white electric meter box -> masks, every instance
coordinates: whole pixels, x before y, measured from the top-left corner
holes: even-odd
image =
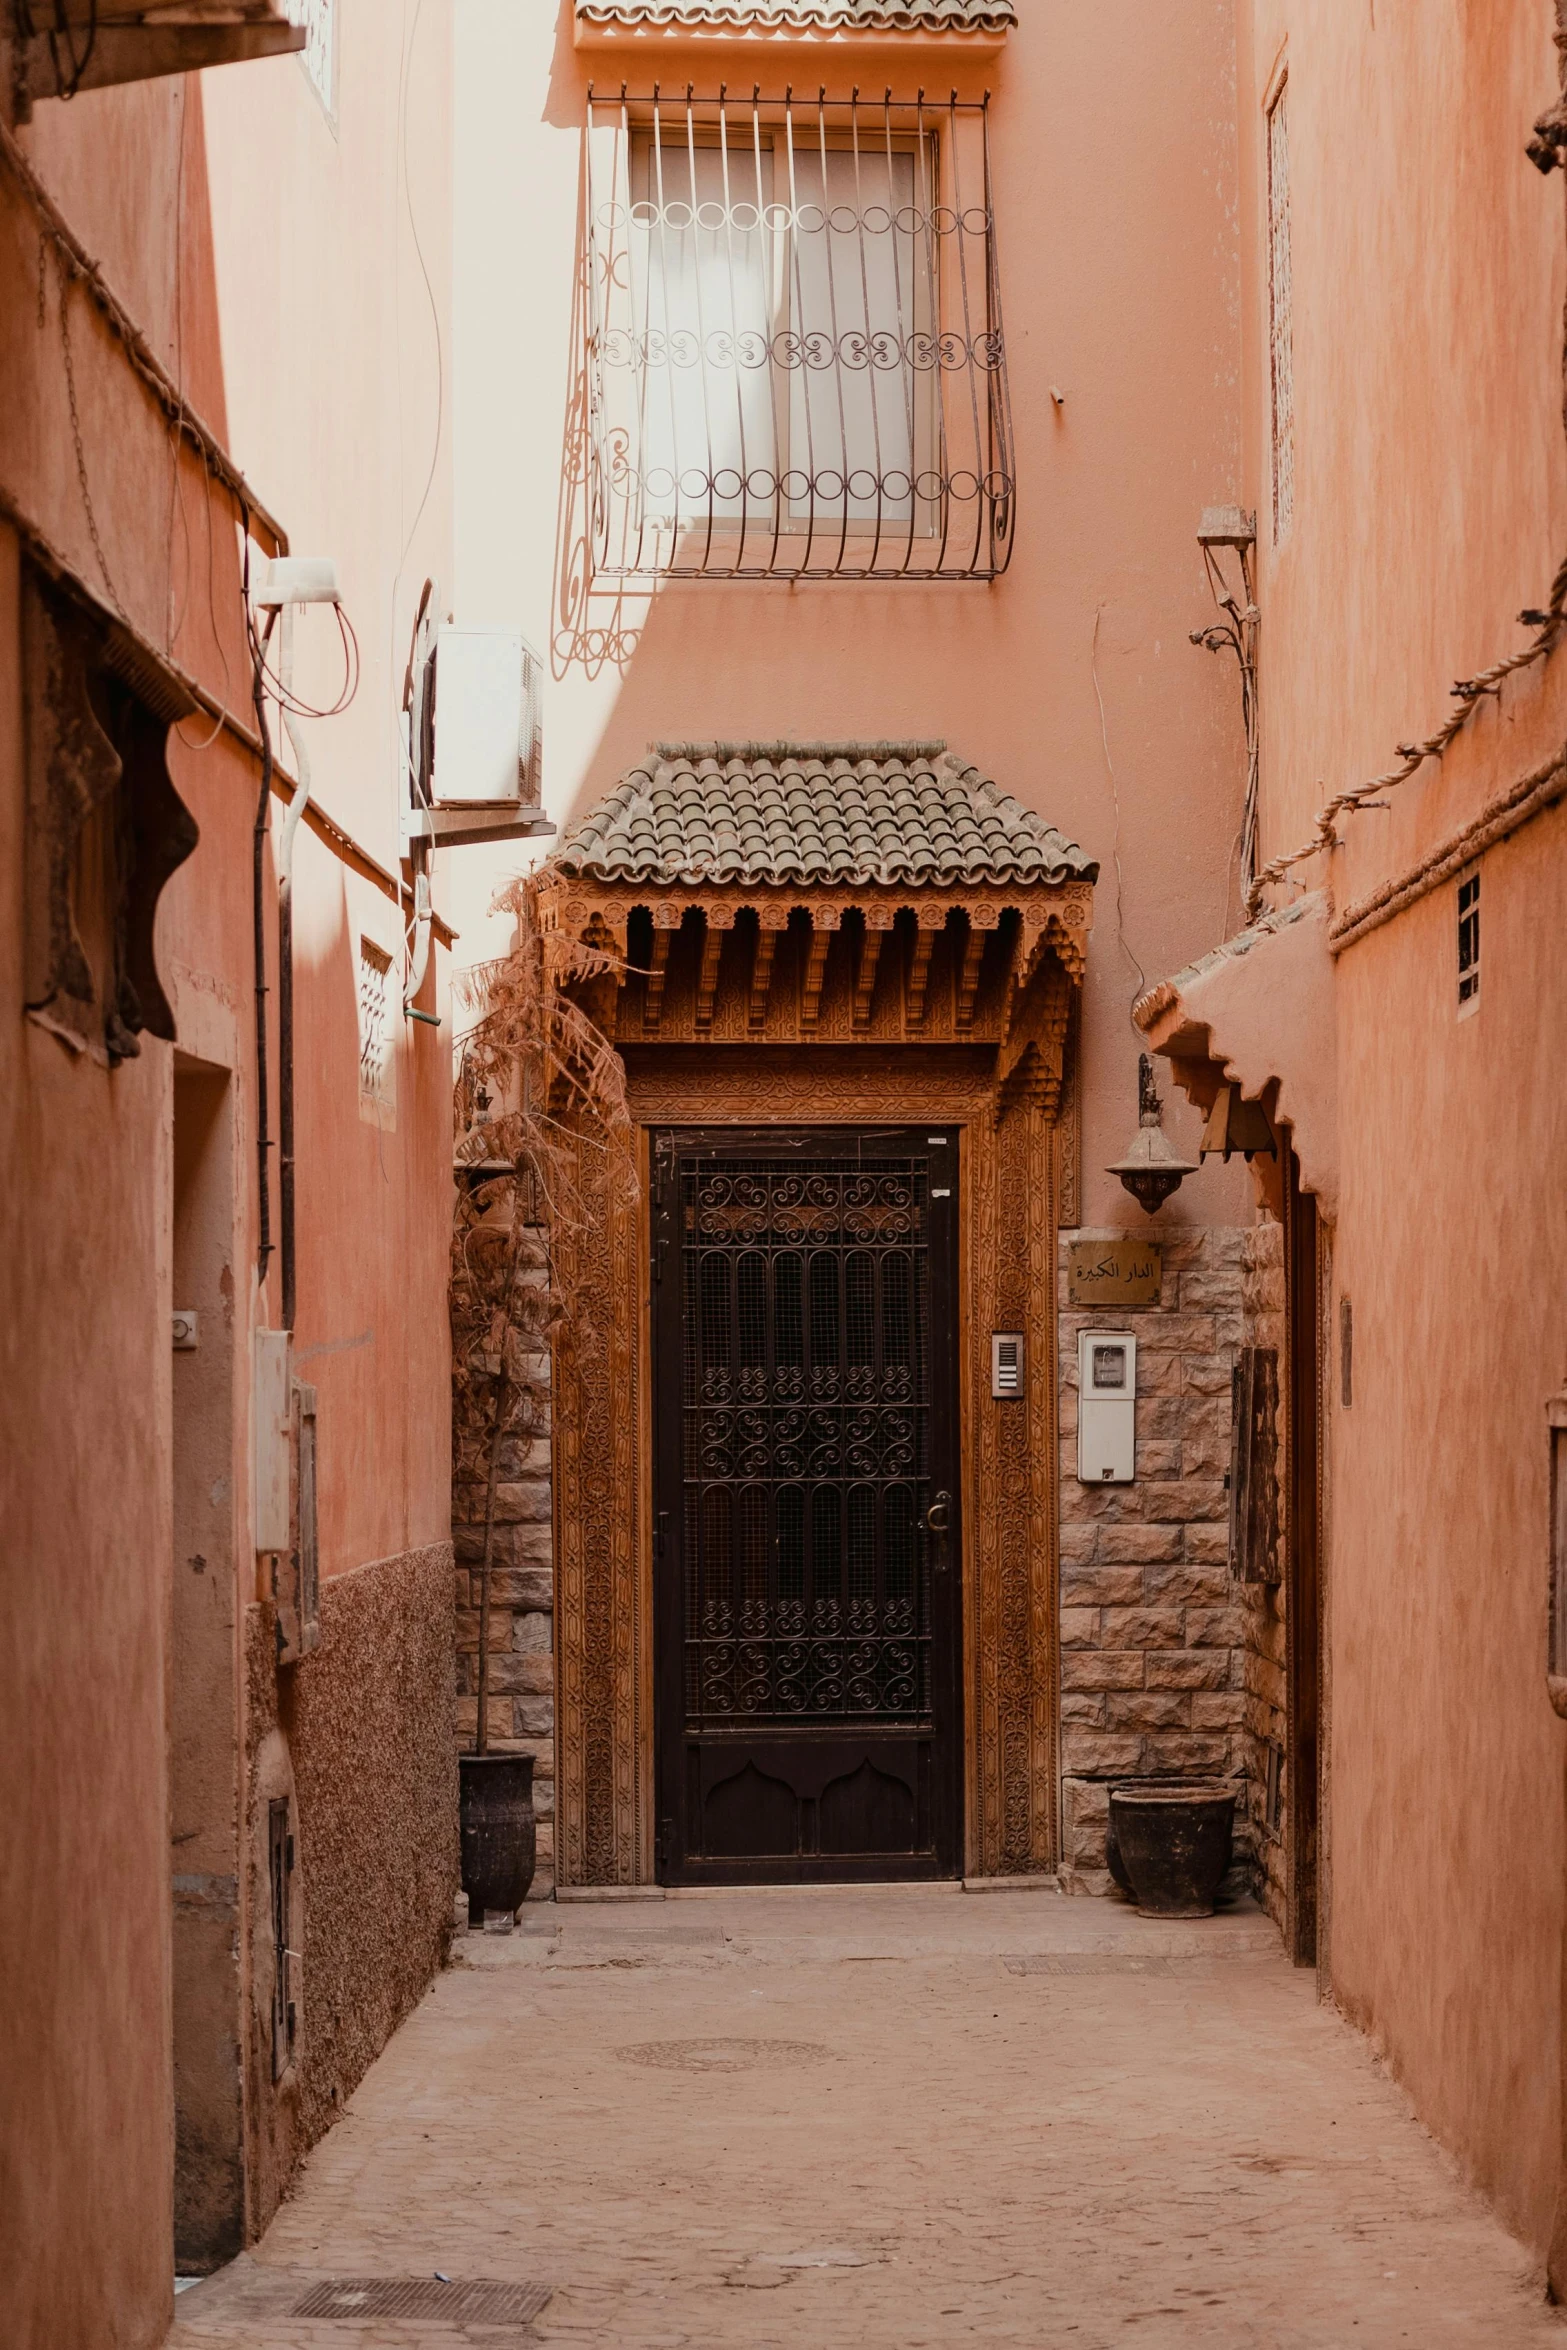
[[[1087,1328],[1079,1334],[1078,1480],[1084,1484],[1129,1483],[1135,1479],[1135,1440],[1137,1339],[1130,1334]]]
[[[435,664],[434,758],[430,797],[435,808],[500,808],[539,805],[541,776],[541,664],[519,631],[447,624],[439,628]]]

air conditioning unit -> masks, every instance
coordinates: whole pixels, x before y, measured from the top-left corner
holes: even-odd
[[[409,800],[408,837],[447,846],[550,835],[556,830],[542,808],[542,662],[518,630],[435,624],[428,601],[416,628],[407,702]]]

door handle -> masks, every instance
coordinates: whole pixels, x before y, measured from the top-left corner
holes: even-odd
[[[938,1492],[927,1510],[925,1522],[927,1530],[938,1537],[945,1537],[950,1529],[950,1494],[944,1490]]]

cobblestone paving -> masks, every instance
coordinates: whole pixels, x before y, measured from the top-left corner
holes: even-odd
[[[460,2343],[614,2350],[922,2350],[924,2345],[1018,2345],[1020,2350],[1348,2350],[1567,2349],[1527,2259],[1463,2187],[1360,2038],[1322,2007],[1254,1910],[1187,1927],[1146,1923],[1121,1906],[1030,1891],[972,1897],[944,1889],[735,1894],[724,1898],[529,1907],[517,1934],[460,1937],[454,1963],[367,2077],[253,2257],[181,2297],[171,2350],[443,2350]],[[293,2319],[288,2313],[317,2279],[433,2276],[543,2281],[555,2292],[532,2326]]]

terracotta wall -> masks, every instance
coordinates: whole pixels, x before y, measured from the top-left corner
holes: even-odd
[[[68,1049],[22,1015],[22,722],[17,535],[0,517],[0,975],[6,1297],[0,1436],[13,1567],[0,1643],[0,1695],[17,1732],[0,1943],[7,2095],[0,2133],[0,2237],[8,2342],[141,2344],[161,2338],[172,2307],[175,2035],[181,2045],[182,2177],[216,2163],[215,2204],[232,2210],[233,2117],[214,2099],[192,2120],[190,2081],[242,2038],[250,1966],[271,1928],[239,1843],[247,1755],[267,1730],[241,1706],[241,1624],[258,1596],[251,1513],[250,1328],[277,1320],[277,1274],[257,1297],[250,859],[257,773],[246,753],[202,718],[170,738],[169,767],[202,836],[159,911],[158,959],[176,1009],[180,1053],[153,1039],[118,1069]],[[351,715],[312,729],[320,801],[384,866],[397,867],[393,750],[406,630],[425,569],[448,568],[447,444],[437,441],[436,329],[447,336],[448,13],[425,8],[415,57],[364,1],[343,8],[343,82],[335,130],[293,59],[40,105],[19,142],[149,341],[304,551],[335,556],[365,675]],[[297,910],[301,1370],[319,1389],[326,1625],[343,1617],[331,1580],[371,1561],[422,1560],[307,1694],[299,1667],[292,1764],[305,1869],[334,1905],[352,1884],[375,1931],[307,1936],[308,2004],[354,2013],[330,2044],[345,2082],[436,1962],[455,1875],[449,1733],[449,1436],[444,1293],[449,1222],[449,1056],[433,1028],[398,1034],[396,1127],[360,1118],[355,997],[359,937],[401,946],[399,907],[302,835]],[[0,489],[86,584],[247,718],[236,506],[171,430],[80,286],[67,313],[83,450],[73,448],[57,278],[47,271],[40,319],[38,218],[0,162]],[[212,1263],[177,1230],[176,1078],[225,1097],[229,1230]],[[204,1283],[200,1350],[170,1376],[175,1264]],[[298,681],[309,696],[336,687],[336,630],[317,614],[302,633]],[[333,1770],[361,1750],[381,1800],[345,1813]],[[395,1722],[400,1671],[435,1694]],[[272,2087],[254,2066],[243,2089],[251,2126]],[[188,1487],[224,1448],[205,1512]],[[410,204],[426,249],[429,294],[407,219]],[[423,1001],[446,1018],[444,968]],[[204,1676],[227,1674],[227,1716]],[[356,1679],[349,1726],[338,1673]]]
[[[1547,1704],[1544,1677],[1547,1394],[1561,1390],[1567,1350],[1560,1174],[1567,1125],[1547,1043],[1561,1020],[1565,824],[1558,808],[1483,857],[1483,994],[1476,1014],[1458,1017],[1455,883],[1449,881],[1343,955],[1336,966],[1339,1194],[1328,1346],[1330,1944],[1324,1962],[1330,1992],[1374,2037],[1428,2120],[1522,2238],[1543,2254],[1559,2221],[1565,1730]],[[1551,7],[1258,0],[1242,11],[1240,101],[1249,500],[1261,509],[1265,856],[1303,840],[1326,791],[1366,781],[1446,714],[1449,684],[1526,641],[1515,614],[1544,600],[1567,538],[1567,466],[1561,438],[1562,183],[1540,179],[1523,155],[1533,120],[1558,90]],[[1446,759],[1346,826],[1346,846],[1302,875],[1330,883],[1337,913],[1411,866],[1543,759],[1558,756],[1567,716],[1567,668],[1560,653],[1489,701]],[[1287,69],[1293,201],[1295,518],[1276,547],[1269,522],[1263,101]],[[1337,1313],[1353,1306],[1353,1403],[1341,1397]]]

